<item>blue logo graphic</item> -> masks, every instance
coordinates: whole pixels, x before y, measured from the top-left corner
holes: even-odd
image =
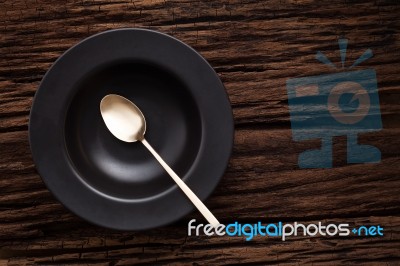
[[[293,140],[298,141],[317,139],[321,139],[321,148],[317,150],[306,150],[299,155],[298,162],[300,168],[332,168],[332,136],[347,136],[347,163],[366,163],[381,162],[381,151],[374,146],[358,144],[358,134],[382,130],[382,125],[376,77],[376,72],[372,69],[353,71],[352,68],[373,56],[372,50],[367,49],[346,72],[299,78],[287,79],[287,88]],[[339,45],[343,70],[346,56],[347,39],[339,39]],[[317,52],[316,59],[330,67],[337,68],[322,52]]]

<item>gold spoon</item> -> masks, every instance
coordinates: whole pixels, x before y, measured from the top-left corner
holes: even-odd
[[[148,149],[186,195],[211,225],[215,228],[220,224],[215,217],[204,204],[193,192],[166,163],[144,138],[144,136],[146,129],[146,122],[144,116],[138,107],[133,103],[127,99],[121,96],[113,94],[109,94],[102,99],[100,105],[100,111],[103,119],[107,127],[114,136],[119,139],[126,142],[134,142],[138,141],[142,142],[147,149]]]

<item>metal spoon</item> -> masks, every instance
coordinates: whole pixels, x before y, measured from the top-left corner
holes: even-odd
[[[138,107],[133,103],[127,99],[121,96],[113,94],[109,94],[102,99],[100,105],[100,109],[102,117],[107,127],[114,136],[119,139],[126,142],[132,142],[141,141],[144,145],[153,155],[181,189],[197,208],[211,225],[215,228],[220,224],[213,214],[208,209],[203,203],[167,164],[151,146],[145,139],[144,136],[146,129],[146,122],[144,116]]]

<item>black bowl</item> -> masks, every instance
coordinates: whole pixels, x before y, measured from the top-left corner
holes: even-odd
[[[210,194],[223,174],[229,159],[233,142],[233,121],[229,101],[223,86],[213,69],[201,56],[188,46],[170,36],[153,31],[138,29],[120,29],[97,34],[76,45],[59,58],[45,76],[35,97],[31,112],[29,130],[31,147],[34,160],[41,177],[52,192],[66,207],[83,218],[102,226],[118,229],[145,229],[163,225],[179,219],[193,209],[192,205],[150,153],[140,142],[128,143],[118,140],[108,130],[101,116],[99,107],[101,99],[108,94],[118,94],[131,100],[142,110],[147,122],[146,139],[161,156],[203,201]]]

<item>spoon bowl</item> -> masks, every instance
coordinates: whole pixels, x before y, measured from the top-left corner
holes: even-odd
[[[119,139],[126,142],[134,142],[142,140],[144,136],[146,129],[146,121],[143,114],[139,108],[132,102],[125,98],[119,95],[113,94],[109,94],[102,99],[100,105],[100,110],[104,121],[107,127],[114,136]]]

